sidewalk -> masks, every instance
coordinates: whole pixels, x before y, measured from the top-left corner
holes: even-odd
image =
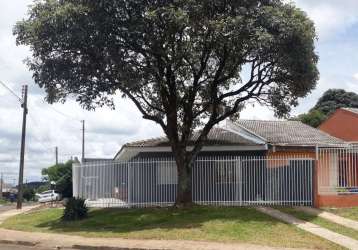
[[[358,241],[349,237],[336,233],[325,228],[319,226],[315,224],[298,219],[295,217],[285,213],[279,211],[272,208],[265,207],[261,207],[256,209],[257,210],[287,223],[292,224],[296,226],[301,229],[316,235],[346,248],[354,250],[358,250]]]
[[[353,220],[336,215],[332,213],[313,208],[309,207],[295,207],[296,210],[300,211],[323,218],[330,221],[343,226],[354,229],[354,230],[358,230],[358,221]]]

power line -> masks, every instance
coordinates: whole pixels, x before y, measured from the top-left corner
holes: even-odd
[[[48,143],[47,147],[42,141],[44,141],[40,139],[42,138],[36,138],[38,137],[34,134],[32,134],[32,135],[48,153],[52,153],[52,152],[49,148],[53,146],[51,145],[50,141],[52,141],[48,135],[46,134],[48,133],[42,133],[42,134],[45,138],[46,136],[45,141],[47,141]],[[29,116],[32,121],[33,121],[34,127],[40,131],[40,127],[38,123],[36,121],[34,117],[29,113]]]
[[[74,120],[78,120],[76,121],[82,122],[82,120],[74,117],[70,115],[63,113],[65,112],[60,111],[49,104],[46,101],[42,100],[43,103],[48,104],[46,105],[57,113],[65,117]],[[16,94],[15,91],[14,91],[2,81],[0,81],[0,84],[4,87],[15,97],[16,97],[21,104],[23,103],[23,99]]]
[[[81,122],[82,122],[82,120],[74,117],[70,115],[66,114],[63,112],[58,110],[48,103],[46,101],[42,100],[43,103],[46,104],[47,104],[47,106],[57,113],[69,119],[75,120]]]
[[[0,81],[0,84],[4,86],[8,91],[18,99],[21,104],[23,104],[23,102],[22,98],[19,97],[11,88],[7,86],[4,82]]]

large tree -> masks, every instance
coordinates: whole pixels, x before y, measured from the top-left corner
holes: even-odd
[[[316,104],[312,109],[313,110],[317,110],[323,113],[324,115],[328,116],[340,108],[358,108],[358,95],[357,93],[345,91],[344,89],[330,89],[323,93],[323,94],[319,99]]]
[[[211,128],[221,121],[237,113],[245,102],[254,100],[272,106],[277,116],[283,116],[289,113],[291,106],[297,105],[297,98],[306,96],[315,86],[318,77],[317,62],[318,58],[314,50],[314,43],[316,38],[314,26],[304,12],[292,5],[279,0],[43,0],[31,5],[28,18],[17,23],[14,30],[18,44],[30,45],[33,57],[27,61],[36,83],[47,91],[47,102],[63,101],[71,95],[88,110],[99,106],[108,105],[114,108],[113,97],[117,94],[130,99],[146,119],[153,121],[160,125],[169,139],[178,170],[178,183],[177,206],[192,202],[191,183],[192,164],[202,147]],[[190,143],[193,130],[200,128],[199,136]]]

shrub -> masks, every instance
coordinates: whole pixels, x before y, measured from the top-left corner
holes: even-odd
[[[32,201],[35,200],[35,190],[31,188],[27,187],[25,187],[23,191],[23,198],[28,201]]]
[[[88,214],[88,209],[85,203],[85,200],[80,198],[71,198],[66,202],[64,213],[62,217],[62,220],[67,221],[71,221],[80,220],[86,218]]]

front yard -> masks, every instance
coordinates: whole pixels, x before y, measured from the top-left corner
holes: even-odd
[[[91,237],[117,237],[139,239],[196,240],[230,242],[239,242],[281,247],[290,247],[318,249],[341,249],[340,247],[327,241],[265,215],[252,208],[235,208],[196,207],[189,209],[175,209],[171,208],[151,209],[133,209],[129,210],[119,209],[90,209],[89,217],[83,221],[73,222],[60,222],[63,209],[46,209],[16,216],[6,220],[2,227],[10,229],[34,232],[44,232],[61,233]]]
[[[346,218],[358,221],[358,207],[352,207],[350,208],[324,208],[325,211],[333,213]]]

